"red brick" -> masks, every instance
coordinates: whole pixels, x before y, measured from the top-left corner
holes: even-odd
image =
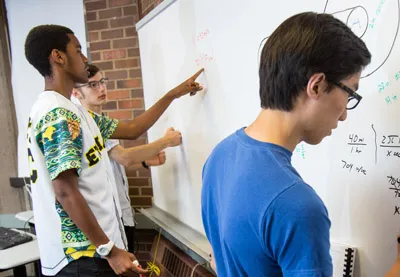
[[[121,59],[126,57],[126,53],[125,49],[117,49],[119,50],[104,51],[103,54],[103,59],[106,60],[110,60]]]
[[[152,205],[152,197],[150,196],[132,196],[134,197],[129,197],[131,198],[131,202],[133,206],[138,207],[151,207]]]
[[[142,0],[141,3],[141,7],[143,12],[144,11],[148,9],[154,4],[154,0]]]
[[[128,50],[128,57],[139,57],[140,55],[140,53],[139,48],[131,48],[129,49]]]
[[[123,30],[121,29],[113,29],[115,30],[102,31],[101,33],[101,37],[103,40],[110,39],[119,38],[123,37]]]
[[[115,82],[112,80],[108,82],[107,87],[108,90],[114,90],[115,88]]]
[[[134,118],[135,118],[139,116],[144,113],[144,110],[135,110],[134,113]]]
[[[152,11],[150,10],[153,10],[155,6],[152,4],[150,5],[145,9],[141,9],[143,10],[142,14],[142,18],[144,17]]]
[[[113,47],[114,49],[121,48],[137,47],[138,46],[138,42],[137,38],[126,38],[128,39],[123,39],[113,40]]]
[[[106,71],[105,74],[106,77],[114,80],[119,79],[126,79],[128,74],[127,71],[128,70],[119,70],[115,71]]]
[[[106,103],[103,107],[104,110],[113,110],[117,109],[117,102],[115,101],[110,101]]]
[[[129,98],[129,91],[127,90],[115,90],[113,91],[108,91],[107,99],[124,99]],[[107,74],[106,75],[107,77]]]
[[[139,194],[139,188],[137,187],[129,187],[129,195],[132,196],[138,196]]]
[[[102,0],[102,1],[89,2],[85,4],[85,7],[86,11],[91,11],[96,10],[103,9],[107,7],[106,0]]]
[[[99,40],[99,32],[89,32],[89,41],[91,42]]]
[[[153,194],[153,189],[150,187],[143,187],[139,190],[141,190],[141,195],[147,195],[152,196]]]
[[[109,117],[120,120],[127,119],[132,119],[132,112],[130,111],[110,111],[109,113]]]
[[[86,15],[86,20],[89,21],[97,20],[97,12],[87,12]]]
[[[120,6],[124,6],[132,4],[133,1],[131,0],[109,0],[109,6],[112,7]]]
[[[136,88],[141,87],[141,79],[131,79],[129,80],[125,80],[117,81],[117,88]]]
[[[118,101],[118,109],[143,109],[144,107],[143,100],[141,99],[133,99],[129,100],[126,100]]]
[[[101,60],[101,57],[100,52],[91,52],[91,59],[92,61],[96,61]]]
[[[131,69],[133,70],[129,70],[129,77],[132,78],[141,78],[142,76],[142,74],[141,69]]]
[[[131,186],[136,187],[149,187],[149,182],[148,178],[128,178],[128,181],[130,188]]]
[[[126,169],[126,173],[127,177],[138,177],[138,170],[136,169],[130,169],[129,167],[127,168]]]
[[[123,12],[124,16],[128,16],[131,15],[136,16],[137,14],[137,7],[135,4],[134,6],[130,6],[126,7],[123,8]]]
[[[151,171],[147,169],[143,168],[143,169],[141,168],[137,170],[139,175],[137,176],[142,177],[151,177]]]
[[[125,60],[118,60],[114,61],[115,67],[116,68],[127,68],[138,67],[139,65],[138,59],[127,59]]]
[[[90,43],[90,47],[91,51],[95,51],[99,50],[110,49],[110,41],[99,41],[101,42],[96,42]]]
[[[134,17],[133,16],[130,16],[126,17],[112,19],[110,20],[110,24],[111,28],[115,28],[127,26],[133,26],[135,23]]]
[[[143,98],[144,94],[143,95],[143,90],[142,88],[138,88],[136,89],[132,89],[131,92],[131,98]]]
[[[128,37],[137,36],[137,32],[135,27],[128,27],[130,28],[125,28],[125,36]]]
[[[99,69],[103,71],[104,70],[108,70],[113,69],[113,65],[111,61],[106,61],[108,62],[98,62],[94,63],[98,68],[99,66]]]
[[[101,21],[97,21],[87,22],[87,27],[88,31],[99,30],[103,29],[107,29],[108,27],[108,22],[107,20],[103,20]]]
[[[106,19],[110,18],[121,17],[122,15],[122,9],[120,8],[115,8],[113,9],[109,9],[101,11],[99,11],[99,18],[102,19]]]

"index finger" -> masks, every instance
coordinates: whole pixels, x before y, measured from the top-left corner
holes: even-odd
[[[195,80],[204,70],[204,68],[202,68],[198,71],[191,77],[188,79]]]

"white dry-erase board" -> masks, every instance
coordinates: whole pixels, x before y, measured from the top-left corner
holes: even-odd
[[[166,165],[152,169],[155,205],[197,231],[204,233],[201,217],[201,176],[203,164],[214,146],[221,140],[238,129],[251,123],[260,110],[258,91],[258,62],[260,45],[283,20],[299,12],[312,11],[330,13],[343,21],[359,36],[365,41],[372,54],[372,64],[363,72],[359,92],[364,97],[356,110],[348,112],[348,119],[318,146],[298,145],[293,156],[293,163],[303,177],[317,192],[326,204],[332,222],[331,233],[332,240],[356,246],[358,254],[355,265],[355,276],[370,277],[383,276],[396,257],[396,235],[400,228],[400,43],[398,36],[400,5],[398,0],[337,0],[277,1],[255,0],[250,2],[235,0],[166,0],[158,8],[138,23],[145,103],[148,108],[167,91],[201,67],[205,67],[205,73],[198,79],[208,89],[194,97],[184,97],[174,102],[167,111],[149,132],[149,142],[159,138],[169,126],[173,126],[183,133],[183,144],[179,147],[168,149]]]

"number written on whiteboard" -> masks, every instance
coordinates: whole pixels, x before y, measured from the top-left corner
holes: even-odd
[[[349,138],[348,145],[352,147],[351,148],[350,152],[353,153],[357,154],[361,153],[363,148],[367,145],[364,138],[359,136],[359,135],[352,133],[350,135],[349,133]]]
[[[389,189],[393,191],[394,193],[395,198],[396,198],[400,197],[400,179],[392,176],[387,176],[388,180],[388,181],[390,185]]]
[[[350,172],[354,172],[359,173],[365,175],[367,175],[367,173],[366,169],[362,166],[356,166],[352,163],[349,163],[343,160],[342,161],[342,168]]]

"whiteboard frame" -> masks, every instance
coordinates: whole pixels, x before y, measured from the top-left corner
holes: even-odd
[[[164,10],[167,8],[172,4],[178,0],[165,0],[162,2],[156,7],[148,14],[139,21],[136,24],[136,30],[138,31],[149,22]]]

